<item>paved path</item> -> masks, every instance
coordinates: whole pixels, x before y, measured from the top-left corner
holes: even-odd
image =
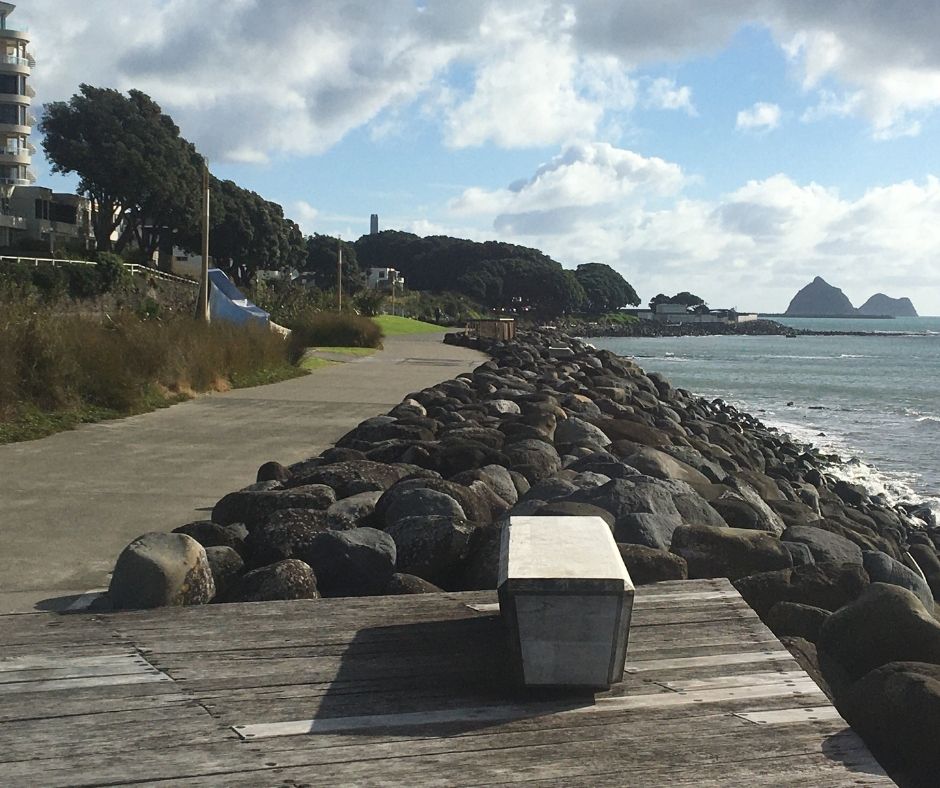
[[[207,518],[213,504],[224,494],[254,481],[258,465],[269,460],[290,463],[319,453],[362,420],[385,411],[410,392],[470,370],[485,358],[475,351],[443,345],[439,334],[387,338],[385,351],[282,383],[201,397],[157,412],[86,426],[36,441],[0,446],[0,613],[66,606],[74,600],[67,597],[107,586],[109,573],[120,550],[137,535],[154,530],[169,530],[191,520]]]

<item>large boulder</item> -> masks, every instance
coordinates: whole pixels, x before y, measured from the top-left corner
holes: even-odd
[[[552,475],[561,469],[561,459],[553,445],[542,440],[534,439],[523,439],[509,444],[505,447],[504,452],[510,463],[510,468],[522,474],[530,484],[534,484],[543,479]]]
[[[225,546],[213,546],[205,548],[207,561],[211,572],[216,591],[215,602],[225,598],[230,589],[234,587],[245,570],[244,560],[233,548]]]
[[[903,587],[915,594],[928,611],[932,611],[934,606],[933,594],[926,580],[907,566],[880,551],[863,551],[863,565],[873,583],[887,583]]]
[[[452,496],[435,490],[422,487],[402,490],[395,495],[393,501],[386,505],[384,512],[384,521],[386,529],[393,526],[399,521],[407,518],[441,516],[465,520],[466,516],[461,506]]]
[[[701,484],[708,483],[708,478],[699,471],[682,461],[662,451],[649,447],[638,447],[637,450],[623,456],[624,462],[635,468],[643,474],[662,479],[671,479],[693,484]]]
[[[320,484],[310,484],[291,488],[287,490],[268,490],[248,489],[230,493],[218,501],[212,509],[212,521],[223,526],[238,522],[244,523],[250,529],[270,516],[274,511],[287,508],[320,510],[328,508],[337,499],[331,487]]]
[[[789,568],[793,565],[790,554],[774,537],[760,531],[708,526],[683,526],[676,528],[672,538],[671,551],[686,559],[690,578],[726,577],[733,580],[757,573]]]
[[[614,479],[600,487],[586,488],[574,493],[569,500],[576,502],[589,503],[609,511],[618,521],[629,514],[640,513],[662,515],[675,519],[682,519],[669,490],[665,487],[665,483],[648,477],[635,477],[630,479]]]
[[[809,549],[817,563],[851,563],[862,564],[863,559],[861,549],[854,543],[846,538],[834,533],[811,526],[790,526],[783,533],[781,538],[787,541],[805,544]]]
[[[289,484],[318,484],[327,485],[335,491],[337,498],[343,498],[362,492],[388,489],[393,484],[405,475],[406,471],[398,466],[366,460],[352,460],[333,463],[319,466],[299,475],[296,472]]]
[[[572,416],[557,423],[554,435],[555,445],[569,444],[602,447],[609,445],[612,440],[599,428],[580,418]]]
[[[394,539],[397,550],[396,571],[417,576],[448,590],[454,590],[460,583],[459,574],[460,564],[466,556],[474,527],[461,517],[452,515],[425,515],[399,519],[386,526],[386,533]]]
[[[345,530],[361,526],[368,525],[377,503],[383,494],[381,491],[370,491],[359,493],[337,501],[326,510],[326,521],[328,528],[336,530]]]
[[[809,605],[786,601],[777,603],[768,611],[764,621],[777,637],[787,636],[801,638],[813,643],[817,641],[822,626],[830,615],[830,611]]]
[[[898,784],[910,788],[935,788],[940,772],[940,750],[936,740],[940,725],[940,665],[911,661],[889,663],[872,670],[839,697],[839,710],[852,727],[863,739],[878,760]]]
[[[857,599],[838,610],[829,617],[823,626],[817,643],[824,674],[832,687],[846,686],[846,680],[856,681],[870,671],[890,662],[913,661],[940,664],[940,624],[925,608],[914,594],[899,586],[882,583],[872,583]]]
[[[125,547],[117,559],[110,583],[109,594],[113,607],[117,609],[133,609],[205,604],[211,601],[215,594],[214,580],[203,546],[190,536],[183,534],[152,532],[138,537]]]
[[[421,578],[414,575],[395,572],[390,579],[383,592],[383,595],[399,595],[433,593],[438,593],[444,590]]]
[[[496,589],[498,581],[501,537],[501,527],[494,525],[487,527],[474,529],[467,547],[466,556],[460,569],[457,586],[458,590],[479,590]]]
[[[174,529],[172,533],[182,533],[190,536],[206,548],[218,546],[223,546],[232,548],[243,556],[245,552],[245,545],[243,539],[239,538],[231,526],[222,526],[210,521],[195,521]]]
[[[629,544],[644,546],[665,551],[670,548],[675,530],[683,523],[680,517],[670,515],[641,513],[633,513],[624,515],[617,519],[614,528],[614,536],[617,541]]]
[[[734,586],[748,603],[759,615],[764,616],[777,602],[786,601],[809,605],[833,611],[857,598],[869,585],[869,578],[861,565],[824,563],[799,566],[789,569],[754,574],[735,581]]]
[[[239,602],[254,602],[299,599],[315,599],[319,597],[316,578],[310,567],[300,560],[287,559],[282,561],[250,571],[241,577],[231,590],[224,601]]]
[[[395,570],[396,546],[392,536],[382,531],[366,527],[361,527],[343,531],[321,531],[296,555],[311,567],[316,575],[321,593],[328,597],[378,595],[384,589]]]
[[[626,440],[638,444],[654,447],[671,444],[669,436],[657,429],[647,425],[625,419],[596,419],[595,424],[613,441]]]
[[[671,580],[684,580],[688,578],[688,569],[685,560],[677,555],[663,550],[635,544],[618,543],[618,548],[622,559],[634,584],[639,585]]]
[[[275,512],[261,525],[250,532],[245,541],[248,565],[257,567],[296,557],[303,548],[310,544],[316,534],[328,529],[328,515],[324,510],[283,509]]]
[[[451,481],[469,486],[473,481],[483,481],[490,489],[510,506],[516,503],[519,495],[510,473],[505,467],[498,465],[488,465],[483,467],[462,472],[452,477]]]

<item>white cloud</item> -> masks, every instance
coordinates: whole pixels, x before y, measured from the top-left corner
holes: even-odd
[[[317,231],[316,222],[320,213],[316,208],[306,201],[302,200],[293,201],[292,208],[291,218],[296,221],[304,235],[310,235]]]
[[[571,267],[590,260],[606,262],[619,269],[645,299],[661,291],[693,290],[714,305],[771,311],[783,310],[795,292],[818,274],[842,288],[859,304],[876,291],[911,298],[922,313],[940,313],[936,283],[940,278],[940,225],[933,219],[940,211],[940,178],[929,176],[922,182],[909,181],[871,189],[856,199],[845,199],[835,190],[816,183],[798,183],[783,173],[750,182],[713,200],[690,199],[683,194],[684,175],[676,164],[642,157],[630,151],[593,144],[566,150],[531,176],[501,190],[467,189],[450,207],[455,217],[477,216],[478,221],[490,222],[490,235],[539,248]],[[629,163],[617,174],[615,161]]]
[[[780,125],[781,109],[777,104],[765,102],[757,102],[751,107],[737,113],[735,126],[738,131],[745,131],[766,132],[776,128]]]
[[[692,117],[697,116],[698,112],[692,102],[692,92],[689,86],[677,86],[675,80],[667,78],[656,78],[647,87],[645,105],[650,108],[668,110],[682,110]]]

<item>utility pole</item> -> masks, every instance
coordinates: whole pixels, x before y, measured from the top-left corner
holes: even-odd
[[[342,254],[341,237],[338,237],[337,242],[338,257],[337,270],[337,311],[341,311],[342,307]]]
[[[209,241],[209,177],[208,162],[204,158],[204,166],[202,184],[203,193],[202,198],[202,267],[200,285],[199,301],[197,309],[197,318],[205,323],[209,323],[209,279],[208,275]]]

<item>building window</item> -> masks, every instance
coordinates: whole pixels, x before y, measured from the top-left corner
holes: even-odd
[[[35,218],[41,220],[49,220],[49,202],[41,199],[35,199]]]

